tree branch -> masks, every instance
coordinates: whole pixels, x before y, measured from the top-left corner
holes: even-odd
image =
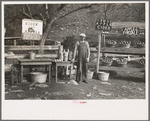
[[[60,12],[67,4],[61,4],[56,10],[55,12],[56,14]]]
[[[47,25],[46,31],[45,31],[41,41],[40,44],[40,48],[39,53],[43,53],[44,47],[45,42],[47,37],[52,24],[56,19],[54,16],[53,20],[52,18]]]
[[[26,13],[22,11],[20,11],[21,13],[31,19],[33,19],[31,16]]]
[[[38,19],[42,20],[44,25],[43,29],[44,28],[45,30],[46,22],[46,21],[42,13],[39,12],[39,14],[35,14],[34,13],[33,18],[38,17]]]
[[[32,13],[29,5],[27,4],[26,4],[28,11],[32,19]]]
[[[93,5],[97,5],[95,4],[89,4],[91,5],[81,7],[71,11],[56,19],[58,20],[72,13],[80,10],[83,9],[91,8]]]
[[[21,5],[22,11],[25,12],[25,8],[24,10],[23,5]]]

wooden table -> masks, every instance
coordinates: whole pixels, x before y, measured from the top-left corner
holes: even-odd
[[[55,76],[55,80],[57,83],[58,70],[58,66],[70,66],[71,67],[70,72],[70,78],[71,76],[71,71],[73,67],[73,63],[72,63],[69,61],[62,61],[60,62],[53,62],[55,66],[56,71]]]
[[[32,65],[46,65],[47,66],[48,64],[49,68],[49,82],[51,82],[51,70],[52,60],[50,59],[18,59],[19,63],[21,67],[20,71],[21,75],[21,79],[20,80],[22,83],[23,79],[23,66],[27,65],[31,66]],[[47,72],[47,67],[46,70]]]

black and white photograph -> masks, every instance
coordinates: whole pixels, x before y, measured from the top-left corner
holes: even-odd
[[[2,1],[1,4],[1,49],[2,47],[1,55],[2,65],[1,70],[2,74],[1,79],[2,119],[17,120],[25,119],[32,120],[88,120],[144,120],[148,120],[148,110],[149,68],[149,1],[82,1]]]

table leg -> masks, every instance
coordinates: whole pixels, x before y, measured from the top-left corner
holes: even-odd
[[[56,77],[56,81],[55,81],[57,84],[57,72],[58,74],[57,69],[58,68],[56,63],[56,72],[55,73]]]
[[[73,65],[71,63],[70,70],[70,80],[71,78],[71,72],[73,68]]]
[[[32,66],[30,64],[30,72],[32,72]]]
[[[47,72],[47,65],[45,65],[45,72]]]
[[[21,65],[21,84],[23,80],[23,65]]]
[[[19,66],[19,70],[17,74],[18,80],[19,83],[20,81],[20,68]]]
[[[51,65],[49,65],[49,84],[51,81]]]

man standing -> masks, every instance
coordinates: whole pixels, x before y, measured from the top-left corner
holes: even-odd
[[[85,40],[86,35],[83,33],[81,33],[80,36],[80,41],[77,41],[76,45],[75,46],[74,53],[73,57],[72,62],[74,62],[77,52],[78,49],[77,67],[77,71],[76,80],[78,83],[82,81],[86,83],[87,83],[86,78],[86,74],[88,70],[87,62],[89,62],[90,54],[90,52],[89,43],[86,41]]]

